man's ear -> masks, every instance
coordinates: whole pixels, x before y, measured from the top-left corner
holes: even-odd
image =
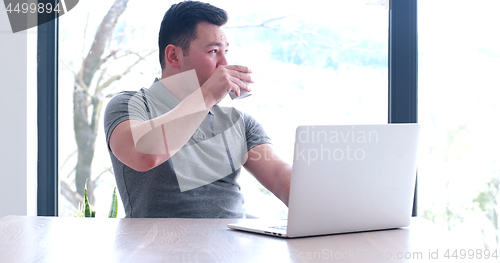
[[[169,44],[165,49],[165,62],[168,63],[174,68],[180,69],[179,58],[182,54],[181,48],[171,44]]]

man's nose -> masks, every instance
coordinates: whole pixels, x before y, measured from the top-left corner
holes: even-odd
[[[217,66],[224,65],[228,65],[227,59],[226,58],[226,54],[222,53],[221,53],[218,61]]]

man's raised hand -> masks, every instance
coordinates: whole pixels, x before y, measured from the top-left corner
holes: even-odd
[[[237,65],[224,65],[218,67],[212,74],[210,77],[201,87],[202,92],[207,108],[210,108],[215,105],[219,103],[230,91],[234,91],[238,97],[240,94],[240,89],[243,89],[249,92],[252,90],[242,81],[246,81],[250,83],[254,83],[250,75],[251,71],[248,67]]]

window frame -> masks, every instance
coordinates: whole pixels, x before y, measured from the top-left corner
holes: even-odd
[[[388,82],[389,86],[388,91],[388,123],[417,123],[418,103],[418,46],[417,23],[417,0],[399,0],[395,1],[390,1],[389,20],[389,50],[388,55],[389,59],[388,70]],[[417,216],[417,181],[416,179],[412,212],[412,216]]]
[[[57,150],[58,144],[58,97],[58,18],[38,26],[37,58],[38,62],[37,71],[38,99],[38,172],[37,215],[42,216],[58,216],[58,154]],[[417,92],[418,88],[417,77],[418,70],[417,7],[417,0],[399,0],[390,2],[389,8],[388,83],[388,123],[417,123]],[[417,216],[417,185],[415,184],[414,200],[412,212],[412,216]],[[54,5],[58,0],[46,0],[42,2],[50,2]],[[55,17],[57,13],[53,12],[49,14]]]
[[[37,186],[37,216],[58,216],[58,15],[56,12],[38,14],[38,19],[37,50],[37,134],[38,139]],[[54,7],[59,0],[44,0],[38,2],[46,4],[51,3]],[[52,18],[54,19],[41,25],[40,22]]]

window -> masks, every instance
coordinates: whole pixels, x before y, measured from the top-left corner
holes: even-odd
[[[364,6],[365,2],[349,3],[345,1],[322,1],[316,5],[305,5],[281,1],[255,1],[244,6],[240,3],[236,6],[225,1],[220,1],[231,17],[226,30],[231,43],[229,57],[231,63],[247,65],[253,70],[252,76],[256,82],[252,85],[253,95],[247,99],[235,101],[225,100],[221,104],[235,107],[251,114],[264,126],[278,154],[288,162],[292,164],[295,130],[298,125],[315,124],[344,124],[387,123],[387,81],[388,11],[383,7]],[[249,174],[243,170],[240,179],[248,213],[260,217],[287,218],[287,209],[283,204],[264,188]]]
[[[239,101],[226,100],[220,105],[231,105],[251,114],[264,125],[280,155],[291,164],[295,126],[301,124],[332,124],[387,123],[387,38],[388,15],[385,7],[367,6],[365,1],[320,1],[317,5],[307,6],[281,1],[254,1],[246,6],[229,1],[209,1],[229,12],[230,18],[225,30],[231,43],[229,57],[230,63],[248,65],[254,72],[253,97]],[[142,87],[148,87],[155,77],[160,76],[157,58],[157,34],[162,16],[172,3],[160,2],[146,6],[138,1],[130,1],[104,45],[104,53],[100,58],[106,58],[96,70],[91,82],[86,84],[81,74],[82,62],[89,55],[98,25],[114,1],[100,1],[99,5],[81,2],[71,12],[60,18],[59,59],[59,173],[60,182],[59,215],[68,217],[79,200],[75,184],[86,184],[94,189],[96,211],[105,213],[115,183],[102,129],[102,113],[106,103],[112,95],[122,90],[137,90]],[[246,199],[246,206],[249,213],[262,217],[286,217],[286,207],[259,185],[250,175],[242,173],[240,180]],[[79,151],[75,140],[76,136],[85,137]],[[120,77],[101,90],[107,80],[112,80],[115,75]],[[74,129],[75,111],[79,117],[76,134]],[[75,173],[84,174],[90,179],[76,179]]]
[[[467,241],[474,245],[495,248],[499,247],[500,181],[500,161],[498,151],[500,146],[498,118],[500,114],[498,73],[500,69],[500,36],[497,32],[500,19],[497,15],[500,6],[498,1],[476,0],[473,5],[464,1],[432,1],[420,0],[419,5],[419,120],[422,128],[419,162],[418,185],[419,201],[418,214],[428,219],[457,236],[467,236]]]

